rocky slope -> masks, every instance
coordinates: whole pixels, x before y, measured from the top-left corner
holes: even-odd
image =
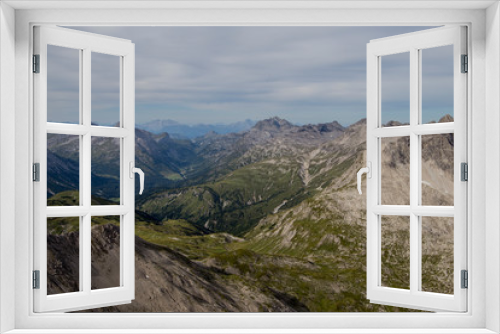
[[[167,247],[153,244],[136,237],[135,247],[136,269],[136,298],[129,304],[85,311],[96,312],[214,312],[223,310],[230,312],[284,312],[307,311],[307,308],[292,296],[269,289],[262,291],[256,287],[228,278],[228,273],[194,261]],[[48,239],[48,294],[53,294],[78,291],[78,249],[79,233],[75,231],[59,234],[51,234]],[[119,233],[119,226],[111,223],[92,226],[92,289],[106,288],[119,286],[119,260],[120,256]]]
[[[355,158],[348,168],[330,184],[308,199],[293,207],[262,218],[258,225],[245,235],[247,248],[260,253],[306,257],[312,261],[318,261],[342,268],[351,268],[359,282],[363,282],[365,268],[366,220],[366,197],[358,195],[356,187],[356,172],[365,165],[364,139],[366,135],[364,131],[365,127],[361,122],[347,130],[343,137],[331,142],[337,149],[354,154]],[[422,222],[422,231],[423,267],[422,284],[424,290],[445,293],[453,293],[453,219],[423,217]],[[453,135],[433,135],[422,138],[422,171],[423,176],[422,197],[424,205],[453,205]],[[409,217],[399,217],[382,217],[382,264],[382,283],[392,287],[409,288]],[[382,204],[409,204],[409,144],[406,138],[390,138],[382,147]],[[342,291],[357,292],[361,295],[362,291],[349,285],[350,279],[338,280]],[[330,155],[325,150],[318,154],[319,162]],[[427,174],[435,178],[426,178]]]

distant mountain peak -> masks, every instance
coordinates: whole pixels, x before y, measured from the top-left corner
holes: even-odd
[[[363,118],[358,121],[352,124],[351,126],[354,125],[362,125],[367,124],[367,119],[365,118]]]
[[[156,141],[165,140],[169,140],[170,138],[169,134],[164,132],[165,133],[161,133],[155,136]]]
[[[165,119],[167,120],[154,120],[147,123],[145,124],[157,124],[162,126],[175,125],[179,125],[180,123],[176,121],[169,119]]]
[[[452,116],[448,114],[447,114],[441,118],[438,122],[438,123],[453,122],[454,120]]]
[[[167,132],[172,138],[183,139],[192,139],[198,137],[202,137],[212,131],[216,132],[218,134],[236,133],[249,130],[256,122],[249,119],[228,124],[221,124],[217,123],[213,124],[202,124],[202,123],[193,125],[183,124],[173,120],[168,119],[166,120],[156,120],[137,125],[138,128],[157,134],[164,132]]]
[[[392,120],[388,122],[383,126],[388,127],[398,126],[407,125],[406,123],[402,123],[398,121],[394,120]]]
[[[218,133],[212,130],[208,132],[202,137],[206,138],[210,138],[218,136]]]
[[[295,127],[290,122],[284,119],[275,116],[273,117],[268,119],[262,120],[256,123],[253,128],[254,129],[261,131],[269,131],[273,132],[278,131],[292,129],[290,128]]]
[[[340,131],[344,131],[345,129],[341,124],[336,121],[332,121],[334,122],[318,124],[318,130],[321,132],[327,132]]]

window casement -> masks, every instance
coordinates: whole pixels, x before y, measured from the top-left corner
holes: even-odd
[[[127,303],[134,299],[134,232],[135,196],[134,192],[135,126],[134,93],[134,44],[129,41],[56,27],[39,26],[34,28],[34,139],[34,160],[37,173],[34,184],[34,276],[37,280],[34,291],[34,312],[71,311]],[[48,291],[48,274],[58,268],[49,268],[50,253],[47,247],[48,230],[58,228],[58,218],[72,218],[77,232],[73,245],[78,263],[79,285],[71,288],[60,288],[58,292]],[[91,94],[92,90],[92,58],[101,54],[110,55],[117,57],[120,73],[119,80],[116,84],[120,89],[117,115],[119,122],[114,126],[97,126],[93,119],[98,117],[97,111],[92,112]],[[48,117],[47,102],[58,98],[50,95],[58,93],[48,89],[48,76],[57,75],[57,68],[48,66],[48,58],[54,55],[47,50],[54,47],[74,53],[76,60],[76,93],[73,103],[76,117],[73,123],[57,122],[57,117]],[[100,216],[116,216],[119,251],[120,270],[114,284],[95,284],[92,272],[92,240],[91,227],[95,218]],[[59,173],[56,164],[48,165],[48,138],[55,140],[76,142],[75,148],[78,162],[73,202],[51,203],[47,202],[48,182],[52,173]],[[119,170],[116,175],[119,200],[109,205],[96,205],[91,198],[95,189],[92,156],[97,144],[113,140],[117,145],[116,157],[119,161]]]
[[[466,43],[466,27],[452,26],[438,28],[371,41],[367,46],[367,166],[364,170],[368,173],[367,184],[367,297],[371,302],[426,310],[463,312],[467,310],[467,291],[462,285],[462,276],[467,269],[467,182],[463,182],[461,175],[461,164],[467,162],[466,114],[467,100],[467,73],[462,62],[467,54]],[[434,49],[448,46],[452,49],[453,75],[453,118],[437,123],[429,123],[424,120],[423,100],[428,92],[423,92],[423,68],[429,64],[422,62],[423,55]],[[429,291],[423,286],[424,235],[426,229],[437,229],[443,222],[447,223],[452,243],[452,286],[450,291]],[[423,158],[425,153],[424,144],[433,136],[447,136],[453,142],[452,165],[450,175],[453,193],[449,200],[435,201],[429,200],[423,190],[426,184],[424,172],[430,173],[424,167]],[[384,106],[382,87],[395,76],[384,78],[384,67],[395,54],[406,58],[410,64],[397,74],[409,81],[409,110],[403,108],[397,112],[402,119],[409,116],[409,123],[382,124],[392,117],[383,114],[391,111]],[[409,254],[407,282],[391,285],[384,267],[384,230],[401,230],[400,237],[410,239],[406,244],[404,240],[392,240],[389,242],[404,244]],[[408,177],[395,182],[407,195],[408,199],[384,197],[385,182],[394,182],[384,176],[384,159],[391,147],[386,143],[399,141],[406,148],[409,160]],[[443,230],[438,233],[448,233]],[[432,175],[439,178],[444,176]]]

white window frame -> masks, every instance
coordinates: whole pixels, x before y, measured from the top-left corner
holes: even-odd
[[[348,328],[350,333],[393,332],[416,332],[411,328],[419,328],[422,333],[454,332],[475,333],[500,332],[500,231],[498,222],[500,218],[500,175],[498,168],[500,161],[499,109],[500,105],[500,14],[497,1],[404,1],[392,2],[378,1],[364,2],[350,1],[240,2],[226,3],[215,1],[201,3],[193,2],[125,2],[101,1],[55,2],[7,1],[0,4],[0,69],[2,73],[0,80],[0,236],[0,288],[1,298],[0,309],[1,331],[16,329],[16,333],[37,332],[36,329],[59,329],[65,333],[74,332],[78,329],[88,329],[89,333],[98,333],[113,329],[126,329],[130,333],[161,329],[165,332],[181,332],[180,327],[199,333],[209,329],[213,332],[248,332],[248,328],[253,328],[252,332],[313,332],[317,333],[338,332]],[[470,65],[468,107],[469,111],[468,120],[470,167],[468,197],[469,242],[468,246],[470,279],[468,293],[469,307],[467,313],[405,314],[169,314],[33,314],[31,279],[32,260],[26,261],[31,253],[33,212],[31,199],[32,185],[30,180],[32,148],[32,77],[29,71],[31,62],[32,26],[36,24],[81,25],[295,25],[403,25],[421,25],[464,24],[468,26]],[[8,209],[11,204],[15,207],[15,213]],[[10,198],[15,188],[15,199]],[[15,135],[15,148],[11,143]]]

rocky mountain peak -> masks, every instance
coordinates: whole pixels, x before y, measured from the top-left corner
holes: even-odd
[[[332,121],[334,122],[329,123],[332,127],[337,128],[344,129],[344,128],[341,124],[336,121]]]
[[[408,123],[402,123],[398,121],[392,120],[388,122],[384,125],[384,127],[388,127],[399,126],[408,125]]]
[[[171,138],[169,134],[165,132],[164,132],[154,136],[152,137],[155,138],[156,142],[164,142],[170,140]],[[137,132],[137,129],[136,130]]]
[[[291,123],[284,119],[274,116],[276,117],[274,117],[257,122],[252,129],[260,131],[276,132],[286,130],[288,130],[294,127]]]
[[[360,120],[350,126],[350,127],[359,126],[366,126],[367,122],[367,120],[368,119],[364,118]]]
[[[210,138],[217,137],[218,135],[218,133],[212,130],[208,132],[202,137],[205,138]]]
[[[342,132],[346,129],[343,126],[336,121],[335,121],[328,123],[324,123],[318,124],[315,126],[318,132],[319,131],[321,133],[330,132],[334,132],[339,131],[337,132]]]
[[[454,120],[452,116],[448,114],[447,114],[441,118],[438,122],[438,123],[453,122]]]

